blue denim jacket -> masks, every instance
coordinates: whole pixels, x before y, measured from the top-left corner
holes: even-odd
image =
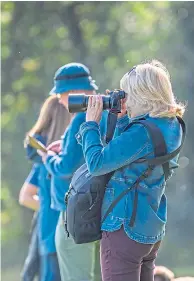
[[[126,131],[123,132],[126,127],[131,120],[126,116],[118,120],[117,127],[114,138],[105,148],[100,140],[100,133],[98,124],[95,122],[85,122],[80,128],[80,133],[84,156],[90,173],[97,176],[116,170],[107,186],[103,202],[102,211],[102,217],[110,205],[119,195],[123,191],[133,184],[137,178],[146,170],[148,166],[146,161],[140,161],[144,157],[153,157],[153,148],[151,139],[146,129],[140,124],[134,125]],[[131,191],[122,199],[118,203],[102,224],[102,230],[112,232],[119,229],[123,226],[127,235],[132,239],[140,243],[149,244],[153,244],[162,239],[165,233],[165,226],[167,219],[167,205],[165,193],[165,183],[163,170],[161,166],[155,168],[150,176],[139,184],[138,189],[138,207],[134,226],[130,228],[129,223],[132,213],[134,198],[134,190]],[[182,132],[177,118],[153,118],[146,115],[146,119],[150,120],[156,124],[161,130],[164,136],[167,146],[168,152],[175,150],[181,143]],[[170,169],[178,168],[177,157],[170,162]]]
[[[82,148],[77,141],[76,136],[79,131],[80,125],[85,122],[85,113],[78,113],[74,118],[66,130],[62,139],[62,152],[55,156],[49,156],[47,157],[45,165],[47,169],[52,176],[51,181],[51,207],[56,210],[65,211],[66,207],[64,200],[65,194],[68,191],[72,176],[75,171],[85,162],[83,154]],[[100,129],[103,143],[105,142],[106,128],[107,120],[107,116],[108,112],[104,110],[103,114],[102,119],[100,123]]]

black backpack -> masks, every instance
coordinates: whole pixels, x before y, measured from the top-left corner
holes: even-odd
[[[167,154],[167,150],[163,135],[160,130],[153,122],[145,120],[140,120],[132,122],[126,127],[125,131],[136,124],[140,124],[145,127],[150,135],[153,144],[155,157],[151,159],[143,159],[148,162],[148,169],[136,179],[136,181],[127,189],[122,192],[110,205],[103,218],[101,218],[101,208],[106,187],[114,172],[99,176],[94,176],[89,173],[86,164],[82,165],[73,175],[69,190],[66,195],[65,200],[67,208],[63,218],[66,231],[69,236],[69,232],[76,243],[79,244],[91,242],[101,239],[101,224],[116,205],[123,197],[133,189],[135,190],[134,204],[131,218],[130,219],[130,227],[133,227],[135,220],[137,210],[138,194],[137,189],[140,182],[151,174],[153,169],[158,165],[162,165],[164,171],[165,179],[166,181],[170,174],[169,161],[175,157],[180,151],[183,145],[185,137],[185,125],[182,119],[178,117],[178,120],[181,125],[183,132],[181,144],[176,150],[171,153]]]

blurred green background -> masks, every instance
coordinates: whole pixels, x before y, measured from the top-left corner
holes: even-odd
[[[123,74],[136,64],[149,59],[156,58],[162,61],[167,67],[171,74],[174,92],[180,100],[187,101],[188,105],[185,117],[188,127],[187,139],[180,160],[181,167],[167,186],[169,219],[166,238],[163,243],[157,262],[171,268],[179,275],[189,274],[194,276],[194,217],[193,213],[194,191],[194,181],[193,177],[194,165],[193,153],[194,123],[193,113],[194,103],[193,95],[194,83],[194,2],[70,2],[47,2],[1,2],[1,26],[2,90],[2,187],[1,191],[2,255],[2,273],[3,281],[20,281],[19,273],[26,255],[29,237],[29,230],[32,213],[28,210],[19,206],[18,201],[19,191],[31,167],[25,158],[23,143],[24,136],[36,119],[41,105],[53,85],[53,74],[59,66],[74,61],[84,63],[92,69],[92,75],[100,87],[100,92],[119,87],[119,81]]]

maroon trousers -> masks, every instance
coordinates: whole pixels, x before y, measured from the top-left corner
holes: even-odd
[[[126,234],[122,226],[120,230],[113,232],[103,232],[101,243],[101,262],[102,280],[105,281],[154,281],[154,275],[153,271],[155,266],[155,261],[159,247],[161,242],[157,242],[156,244],[142,244],[130,239]]]

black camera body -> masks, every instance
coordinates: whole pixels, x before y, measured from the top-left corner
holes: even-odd
[[[107,110],[108,109],[113,113],[117,114],[121,112],[121,103],[120,101],[125,98],[126,95],[124,91],[122,90],[115,90],[108,93],[110,94],[107,95],[101,95],[103,100],[103,110]],[[92,95],[78,94],[70,94],[68,98],[68,108],[70,113],[83,112],[87,110],[89,97]]]

